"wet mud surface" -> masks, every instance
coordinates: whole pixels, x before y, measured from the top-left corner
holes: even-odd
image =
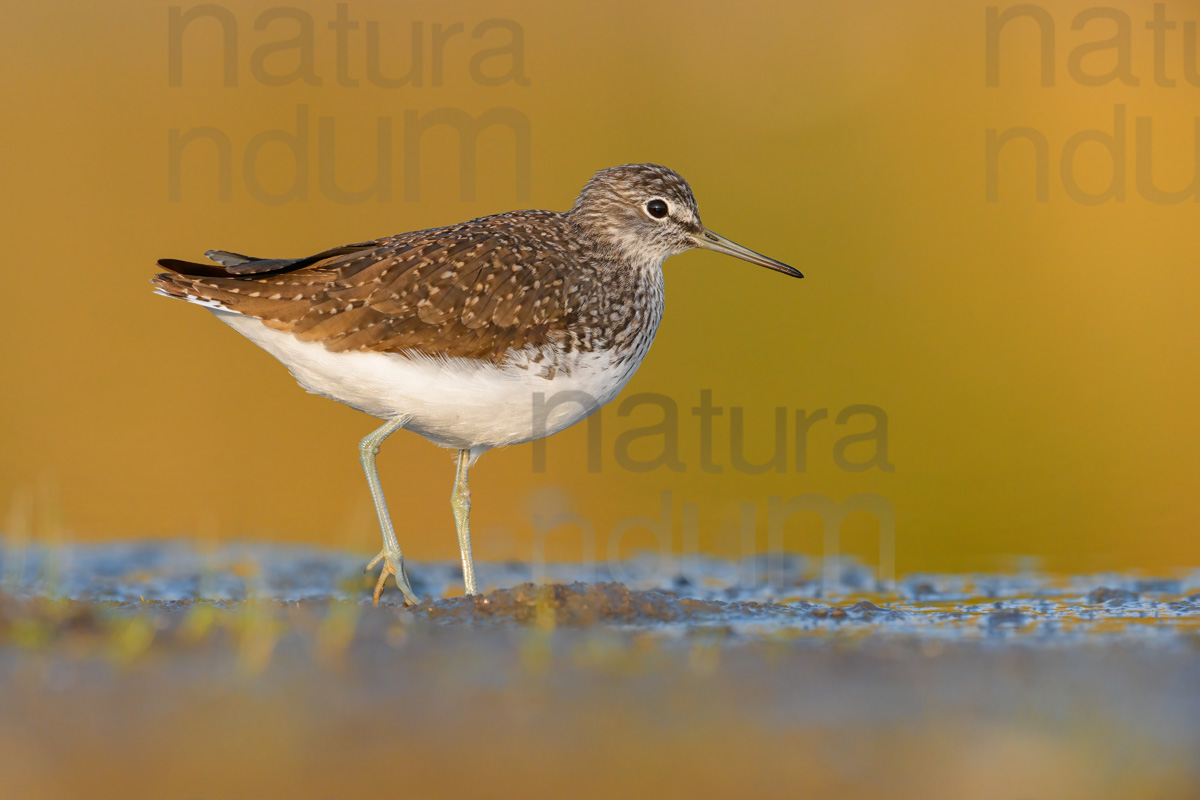
[[[239,545],[203,553],[177,542],[43,550],[7,548],[0,557],[0,797],[243,798],[346,798],[385,793],[437,798],[466,791],[488,797],[761,796],[1024,798],[1200,798],[1200,575],[923,575],[879,585],[868,570],[844,563],[834,578],[805,574],[803,560],[741,563],[695,559],[666,571],[638,561],[604,571],[556,564],[536,575],[527,564],[480,564],[481,597],[456,597],[461,576],[455,564],[411,563],[414,587],[428,602],[405,608],[392,588],[374,609],[362,554]]]

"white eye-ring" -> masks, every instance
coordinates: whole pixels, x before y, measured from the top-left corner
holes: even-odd
[[[670,211],[668,203],[658,197],[647,202],[645,206],[646,212],[652,217],[656,219],[663,219],[667,217]]]

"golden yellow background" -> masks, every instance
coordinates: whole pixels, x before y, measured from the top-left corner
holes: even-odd
[[[681,538],[680,503],[697,503],[701,550],[737,556],[740,504],[755,504],[762,548],[768,497],[816,492],[838,500],[869,491],[895,506],[898,570],[1008,569],[1030,554],[1052,569],[1165,568],[1200,563],[1197,451],[1197,202],[1157,205],[1138,194],[1136,116],[1152,120],[1155,184],[1177,190],[1194,175],[1200,89],[1183,79],[1185,21],[1200,20],[1200,4],[1171,2],[1166,66],[1175,88],[1154,85],[1150,3],[1119,3],[1131,20],[1131,67],[1140,85],[1082,86],[1067,73],[1072,50],[1114,34],[1111,20],[1070,29],[1083,4],[1054,3],[1056,86],[1041,87],[1037,27],[1027,18],[1006,26],[1000,42],[1000,86],[985,85],[985,3],[349,3],[348,68],[358,87],[339,86],[333,2],[295,5],[313,20],[315,85],[266,86],[252,75],[253,53],[296,34],[287,20],[254,27],[267,2],[229,5],[237,26],[237,85],[222,86],[222,37],[211,18],[189,26],[182,41],[182,86],[169,85],[169,4],[78,2],[12,6],[0,34],[3,95],[4,214],[0,376],[0,501],[11,533],[79,541],[155,536],[251,537],[376,551],[379,539],[354,447],[375,421],[299,389],[279,364],[199,309],[151,295],[148,282],[156,257],[196,258],[213,246],[279,258],[522,206],[565,209],[595,169],[639,160],[667,164],[692,181],[706,224],[730,238],[800,267],[809,277],[799,282],[713,254],[691,252],[667,262],[668,312],[654,349],[625,393],[658,392],[678,403],[681,471],[626,471],[612,457],[617,435],[659,420],[648,406],[625,418],[606,408],[602,470],[587,472],[584,425],[550,441],[547,472],[534,471],[530,444],[486,455],[473,472],[476,557],[530,559],[534,515],[572,509],[594,522],[603,557],[607,532],[631,515],[659,516],[660,493],[671,492],[676,540]],[[385,446],[380,467],[406,555],[418,559],[456,557],[450,512],[451,454],[403,433]],[[531,140],[530,198],[517,198],[512,132],[496,126],[480,136],[475,199],[459,196],[459,141],[448,126],[425,134],[418,164],[404,163],[404,114],[449,107],[475,115],[504,106],[528,118]],[[1125,201],[1085,206],[1065,193],[1059,165],[1066,140],[1085,128],[1113,132],[1115,106],[1126,108]],[[295,131],[298,106],[309,115],[307,198],[272,206],[250,196],[241,164],[249,142],[265,130]],[[748,454],[763,461],[773,443],[774,408],[830,410],[809,436],[807,470],[746,476],[728,467],[729,407],[745,408]],[[336,204],[320,191],[316,119],[335,121],[338,184],[363,189],[377,173],[376,120],[392,122],[392,200]],[[887,412],[890,471],[844,472],[833,461],[834,443],[866,419],[838,427],[831,419],[852,404],[872,404]],[[219,201],[210,145],[185,150],[180,199],[169,197],[170,133],[213,126],[232,142],[232,200]],[[1049,141],[1049,200],[1036,203],[1032,147],[1019,141],[1001,152],[998,201],[985,199],[986,130],[1034,127]],[[520,26],[525,84],[479,85],[468,72],[472,56],[512,40],[502,29],[471,37],[479,23],[496,17]],[[367,21],[377,22],[389,75],[408,69],[414,22],[422,23],[424,85],[382,89],[365,78]],[[701,471],[695,406],[705,388],[726,411],[715,427],[720,475]],[[267,145],[257,162],[263,186],[282,192],[295,172],[285,150]],[[1084,144],[1073,173],[1088,192],[1108,184],[1106,152]],[[843,549],[875,561],[875,523],[862,513],[846,521]],[[788,524],[788,549],[820,554],[819,522],[801,515]],[[432,84],[432,26],[457,23],[466,31],[445,43],[442,86]],[[550,537],[547,559],[579,557],[579,537],[564,530]],[[296,67],[295,51],[266,56],[265,67],[278,75]],[[1086,70],[1103,74],[1115,63],[1112,49],[1085,57]],[[404,176],[420,169],[421,201],[404,201]],[[647,531],[625,535],[620,553],[654,544]],[[514,71],[501,56],[483,64],[489,75]]]

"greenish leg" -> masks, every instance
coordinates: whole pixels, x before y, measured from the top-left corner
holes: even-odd
[[[462,561],[466,595],[474,595],[478,593],[476,583],[471,546],[469,527],[469,517],[471,502],[468,484],[468,473],[470,458],[470,450],[464,449],[459,451],[454,488],[451,497],[451,504],[455,520]]]
[[[409,604],[417,604],[421,601],[413,592],[404,568],[403,557],[392,525],[376,467],[376,459],[380,446],[385,439],[404,425],[407,420],[402,417],[390,420],[361,440],[359,446],[360,458],[380,524],[383,541],[383,550],[369,563],[364,571],[369,572],[382,561],[384,565],[373,593],[373,604],[377,606],[389,574],[395,575],[396,584]]]

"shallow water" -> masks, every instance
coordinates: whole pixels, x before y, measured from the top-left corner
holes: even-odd
[[[809,574],[806,558],[755,559],[739,563],[696,557],[663,568],[651,558],[610,566],[563,564],[544,566],[539,583],[580,584],[572,590],[587,613],[557,609],[556,621],[575,626],[604,622],[622,630],[675,631],[714,626],[743,638],[810,632],[862,636],[905,636],[940,640],[1017,639],[1044,645],[1119,640],[1161,647],[1193,647],[1200,627],[1200,570],[1167,577],[1109,574],[1069,576],[1029,572],[1011,575],[912,575],[895,582],[876,582],[870,569],[843,562],[834,575]],[[271,545],[237,545],[201,552],[179,541],[57,548],[0,549],[0,585],[11,599],[50,598],[116,609],[133,602],[142,610],[199,602],[230,608],[241,602],[368,602],[373,581],[362,573],[364,555]],[[533,568],[523,563],[483,563],[477,572],[487,600],[461,599],[461,569],[457,563],[408,563],[415,590],[428,602],[405,610],[391,582],[382,605],[396,608],[406,620],[478,624],[531,621],[521,608],[532,608],[546,592],[528,585],[535,577]]]
[[[248,544],[200,552],[182,542],[0,551],[0,797],[355,797],[384,791],[431,797],[469,791],[487,796],[762,796],[1036,798],[1200,798],[1200,571],[1168,575],[923,575],[879,585],[868,570],[846,562],[820,579],[802,558],[738,563],[694,558],[666,569],[648,559],[599,570],[559,564],[537,571],[565,584],[534,585],[528,564],[480,564],[481,597],[457,597],[462,577],[455,563],[410,563],[415,589],[430,602],[405,609],[390,588],[380,609],[370,607],[371,578],[360,574],[367,555]]]

